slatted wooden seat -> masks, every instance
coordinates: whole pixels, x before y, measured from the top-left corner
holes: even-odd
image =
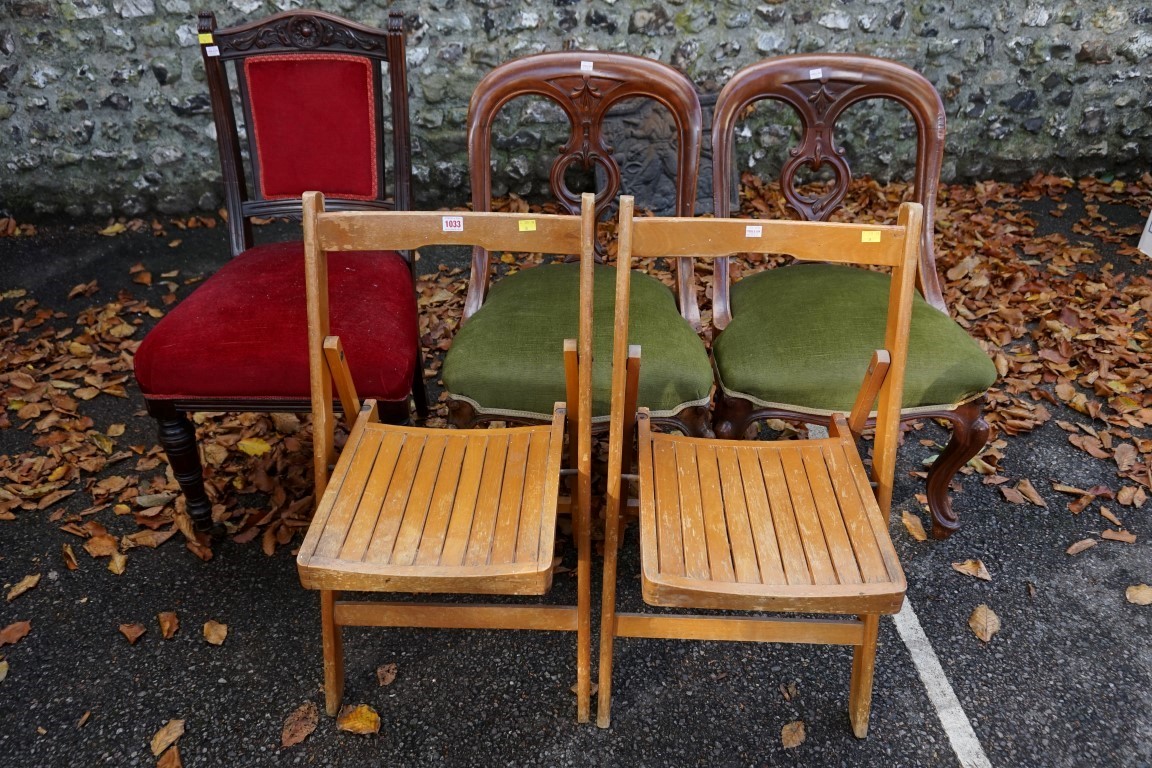
[[[525,428],[478,430],[456,435],[446,430],[399,428],[377,423],[360,423],[343,450],[353,452],[354,460],[342,463],[330,481],[298,558],[301,581],[306,588],[377,591],[386,583],[387,591],[541,595],[551,587],[558,490],[564,435],[564,408],[551,425]]]
[[[598,725],[609,726],[613,645],[616,636],[847,644],[855,647],[849,711],[853,732],[862,739],[867,733],[879,616],[899,611],[907,585],[887,530],[901,397],[922,213],[919,204],[904,204],[896,227],[801,222],[658,218],[633,219],[632,199],[621,199],[606,515],[605,567],[602,612]],[[630,260],[658,252],[714,258],[738,252],[785,253],[801,259],[834,259],[840,263],[889,266],[892,270],[885,349],[876,351],[850,414],[832,416],[829,438],[758,443],[687,437],[653,432],[646,409],[635,410],[634,388],[642,350],[627,343]],[[751,615],[616,613],[615,602],[621,507],[627,496],[626,480],[638,486],[642,589],[645,601],[654,606],[733,611],[838,614],[849,618],[811,619]],[[872,485],[854,441],[878,397]],[[633,429],[636,433],[637,474],[625,471]]]
[[[317,509],[296,561],[303,586],[321,591],[327,713],[337,714],[343,690],[341,627],[348,625],[560,630],[576,632],[578,720],[590,719],[590,568],[588,511],[590,507],[592,293],[595,226],[593,195],[584,195],[581,217],[483,213],[323,213],[323,197],[309,192],[304,205]],[[501,250],[580,255],[579,341],[569,340],[554,353],[564,361],[568,401],[555,404],[549,424],[498,429],[445,430],[380,424],[374,401],[359,403],[338,338],[328,336],[326,257],[328,251],[383,249],[409,250],[429,245],[468,245]],[[525,595],[545,595],[552,583],[557,513],[571,511],[577,552],[577,605],[384,602],[339,600],[340,591]],[[345,413],[357,415],[338,460],[334,448],[334,387]],[[563,473],[572,474],[571,496],[559,495]]]

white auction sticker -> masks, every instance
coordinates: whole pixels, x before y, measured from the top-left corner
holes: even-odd
[[[462,216],[444,216],[442,219],[442,228],[444,232],[462,232],[464,229],[464,221]]]
[[[1147,222],[1138,244],[1138,249],[1147,256],[1152,257],[1152,214],[1150,214]]]
[[[823,76],[822,68],[816,68],[810,70],[809,75],[810,80],[820,80]]]
[[[580,61],[580,70],[583,72],[590,72],[594,71],[594,62],[590,61]]]
[[[745,235],[748,238],[758,238],[762,237],[762,225],[747,225]]]
[[[211,46],[205,46],[205,52],[206,56],[211,57],[219,57],[219,50],[218,46],[213,45]]]

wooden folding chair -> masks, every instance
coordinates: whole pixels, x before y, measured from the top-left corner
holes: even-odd
[[[561,630],[577,632],[578,719],[588,721],[590,692],[590,584],[589,531],[591,440],[591,314],[594,235],[594,197],[585,194],[580,216],[483,213],[324,212],[320,193],[304,195],[304,213],[317,509],[297,559],[302,586],[321,591],[326,709],[336,715],[343,691],[342,626],[370,626]],[[581,255],[579,339],[555,350],[566,362],[568,403],[555,403],[549,424],[503,429],[441,430],[378,424],[375,401],[358,402],[338,339],[329,336],[326,258],[334,251],[420,248],[430,245],[465,245],[504,250]],[[557,512],[570,507],[578,556],[577,605],[505,604],[500,605],[355,602],[339,600],[340,591],[542,595],[551,588]],[[333,382],[345,414],[357,415],[338,460],[334,448]],[[576,500],[559,498],[561,474],[575,473]],[[565,434],[571,442],[572,469],[562,469]]]
[[[900,610],[906,583],[888,532],[900,405],[922,216],[920,204],[904,203],[896,226],[718,219],[634,218],[631,198],[621,201],[606,512],[598,725],[609,726],[613,645],[616,636],[844,644],[854,646],[849,713],[854,733],[862,739],[867,733],[879,616]],[[738,252],[787,253],[799,259],[891,267],[892,274],[884,349],[876,352],[850,415],[834,415],[827,440],[737,442],[652,432],[648,411],[631,407],[640,350],[627,342],[630,260],[658,253],[713,258]],[[627,480],[638,486],[643,598],[651,606],[734,611],[839,614],[850,618],[820,620],[755,616],[616,613],[615,605],[620,522]],[[879,395],[872,475],[875,495],[854,441]],[[626,475],[625,454],[637,430],[638,473]]]

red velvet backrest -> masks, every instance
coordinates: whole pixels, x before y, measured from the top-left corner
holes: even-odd
[[[265,199],[297,199],[308,190],[324,190],[326,194],[349,199],[376,200],[379,190],[375,119],[376,99],[372,61],[363,57],[326,53],[271,55],[248,59],[243,62],[251,120],[249,140],[256,156],[258,194]]]

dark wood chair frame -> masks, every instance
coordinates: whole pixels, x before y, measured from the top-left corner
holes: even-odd
[[[667,108],[677,127],[676,216],[694,216],[702,137],[702,109],[694,86],[683,74],[666,64],[639,56],[599,51],[569,51],[530,55],[501,65],[482,79],[472,95],[468,117],[468,144],[473,210],[490,211],[492,186],[492,127],[502,108],[517,97],[536,95],[552,101],[564,111],[570,123],[570,137],[560,148],[550,170],[550,185],[555,199],[571,214],[579,214],[581,196],[569,188],[565,176],[574,165],[588,171],[598,167],[606,176],[605,186],[596,193],[597,220],[612,206],[621,188],[621,168],[603,134],[603,123],[612,108],[627,98],[646,98]],[[470,278],[463,317],[465,321],[480,309],[487,295],[494,265],[488,251],[477,247],[473,252]],[[677,300],[681,314],[697,331],[701,327],[691,258],[676,259]],[[684,409],[676,418],[652,420],[693,435],[710,434],[708,408],[703,406]],[[448,399],[449,422],[460,428],[507,417],[481,415],[467,401]]]
[[[796,112],[801,124],[801,143],[790,150],[779,179],[787,204],[806,220],[825,221],[843,202],[853,175],[833,135],[836,121],[851,106],[867,99],[892,99],[906,108],[917,127],[917,150],[913,199],[924,207],[924,227],[917,280],[919,292],[930,305],[948,315],[935,263],[932,225],[944,148],[945,112],[939,93],[926,78],[897,62],[849,54],[809,54],[768,59],[741,70],[722,89],[715,108],[712,131],[714,212],[718,218],[732,215],[733,136],[736,125],[752,103],[766,99],[784,102]],[[951,439],[927,473],[927,493],[935,537],[944,539],[960,527],[948,493],[953,476],[988,443],[990,428],[983,416],[983,395],[951,409],[904,413],[901,420],[944,419],[952,425]],[[749,401],[718,393],[713,426],[718,437],[740,438],[757,419],[782,418],[828,425],[830,418],[776,408],[758,408]],[[716,259],[712,323],[718,333],[731,321],[729,259]],[[825,193],[812,197],[796,188],[797,175],[804,167],[816,172],[826,165],[831,167],[836,180]]]
[[[301,217],[301,199],[262,199],[258,184],[248,185],[226,65],[233,61],[246,125],[252,125],[242,61],[265,54],[334,52],[366,57],[388,65],[394,173],[391,196],[386,195],[385,153],[378,151],[379,200],[328,198],[329,210],[411,210],[411,145],[403,15],[390,11],[386,31],[356,24],[325,12],[289,11],[235,27],[218,29],[214,13],[205,11],[199,14],[200,49],[207,79],[224,181],[229,247],[233,258],[254,246],[251,217]],[[205,489],[194,427],[186,414],[199,411],[309,412],[311,405],[309,398],[264,400],[240,398],[233,400],[209,399],[146,399],[147,412],[158,421],[159,439],[186,500],[188,513],[199,530],[211,528],[211,504]],[[418,415],[423,419],[429,413],[420,348],[417,338],[417,358],[411,391]],[[373,67],[377,99],[376,144],[383,147],[385,136],[381,66]],[[381,416],[384,421],[403,422],[411,418],[406,403],[383,409]],[[252,178],[259,178],[258,154],[250,152]],[[414,266],[410,255],[404,254],[414,281]]]

